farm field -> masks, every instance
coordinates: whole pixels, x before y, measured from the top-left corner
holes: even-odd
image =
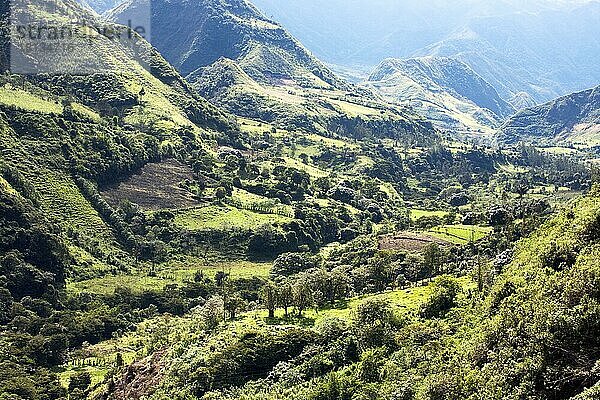
[[[189,191],[181,187],[182,182],[193,180],[192,171],[189,167],[174,159],[170,159],[157,163],[151,163],[146,165],[137,173],[131,176],[126,180],[112,187],[104,188],[101,194],[109,203],[115,207],[125,200],[135,203],[146,210],[174,209],[193,206],[198,204]]]
[[[428,233],[434,236],[452,243],[461,245],[473,241],[477,241],[482,239],[488,235],[493,231],[493,228],[467,225],[446,225],[444,226],[432,228]]]
[[[418,209],[411,209],[410,212],[410,217],[412,221],[415,221],[423,217],[438,217],[442,218],[450,214],[446,211],[440,211],[442,210],[434,211]]]
[[[229,230],[236,229],[251,230],[266,224],[273,224],[289,222],[291,218],[285,216],[274,214],[263,214],[247,210],[240,209],[227,205],[212,205],[185,210],[181,210],[176,213],[175,224],[180,227],[191,231],[212,230]]]

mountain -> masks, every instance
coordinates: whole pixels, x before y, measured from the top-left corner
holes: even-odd
[[[80,4],[84,7],[93,11],[100,15],[114,8],[122,3],[122,0],[78,0]]]
[[[531,142],[541,144],[560,144],[592,146],[600,145],[600,86],[568,95],[538,106],[522,110],[505,122],[499,130],[496,137],[499,142],[506,143]]]
[[[600,54],[600,44],[591,38],[600,34],[600,29],[596,23],[600,17],[600,2],[592,2],[586,5],[568,10],[542,10],[536,13],[517,13],[508,18],[504,16],[475,17],[465,26],[455,31],[445,39],[416,52],[419,55],[446,56],[456,58],[468,64],[493,86],[503,98],[511,102],[521,92],[528,93],[536,103],[544,102],[563,95],[590,87],[600,82],[600,70],[597,65]]]
[[[285,130],[305,130],[320,134],[332,132],[351,137],[389,137],[426,144],[432,143],[439,138],[431,125],[408,109],[388,104],[369,92],[355,87],[341,79],[310,53],[280,25],[268,19],[247,1],[204,0],[197,2],[178,0],[152,3],[152,44],[182,72],[198,92],[216,105],[236,115],[271,123]],[[124,22],[134,18],[144,7],[144,0],[132,0],[107,13],[107,19]],[[181,27],[173,34],[172,26]]]
[[[450,58],[436,57],[425,57],[409,59],[388,59],[382,62],[366,81],[367,86],[373,88],[391,101],[410,104],[417,112],[433,121],[436,126],[443,130],[455,133],[490,133],[500,125],[501,121],[514,113],[514,108],[499,97],[495,89],[464,63]]]
[[[9,184],[27,188],[21,195],[29,198],[52,224],[68,232],[65,236],[72,258],[71,277],[116,268],[111,255],[131,259],[122,249],[133,246],[134,239],[113,227],[112,213],[100,199],[95,187],[118,182],[148,164],[195,149],[208,148],[215,141],[231,143],[240,131],[234,119],[198,95],[165,59],[143,39],[134,36],[132,41],[121,41],[78,27],[68,45],[44,46],[44,51],[19,41],[14,42],[11,54],[12,69],[36,73],[2,75],[0,91],[0,166]],[[86,23],[95,23],[107,29],[118,29],[116,25],[102,23],[72,0],[60,0],[52,3],[41,3],[35,8],[19,9],[19,15],[34,23],[61,24],[65,15],[75,16]],[[81,271],[91,264],[99,271]],[[102,243],[101,249],[92,243]]]
[[[223,57],[236,61],[245,72],[258,82],[267,84],[290,81],[303,87],[334,88],[344,88],[348,86],[333,74],[282,27],[264,16],[261,12],[245,0],[153,1],[149,4],[147,0],[130,0],[107,13],[107,19],[126,25],[128,20],[135,19],[141,8],[150,7],[152,12],[151,22],[152,32],[151,42],[169,62],[173,65],[185,76],[201,68],[209,66]],[[178,30],[173,30],[173,26],[178,26]]]
[[[522,93],[527,93],[535,103],[548,101],[556,97],[591,87],[600,81],[600,47],[595,38],[600,36],[600,29],[597,23],[600,13],[600,4],[597,0],[585,1],[506,1],[464,0],[449,2],[440,0],[431,2],[380,0],[371,2],[335,0],[324,3],[314,0],[298,2],[285,2],[274,0],[256,0],[255,4],[268,15],[275,17],[323,60],[346,67],[376,65],[386,58],[406,58],[428,56],[444,56],[458,59],[466,63],[496,89],[502,98],[517,107],[523,106]]]

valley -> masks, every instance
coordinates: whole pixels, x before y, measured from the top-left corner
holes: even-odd
[[[565,81],[559,79],[565,58],[541,45],[536,35],[548,28],[538,24],[522,33],[488,5],[414,5],[406,16],[378,1],[371,13],[353,3],[345,10],[372,30],[346,28],[325,39],[314,33],[308,10],[264,0],[153,1],[133,0],[123,2],[57,0],[19,10],[33,21],[60,23],[73,15],[113,27],[151,11],[152,36],[123,43],[98,34],[75,54],[53,53],[52,74],[43,68],[49,60],[18,45],[10,50],[35,73],[15,73],[4,63],[0,83],[0,399],[12,400],[367,400],[439,400],[469,399],[594,400],[600,395],[600,194],[598,161],[598,89],[579,87],[598,78],[588,62]],[[569,10],[565,19],[596,8],[585,0],[576,8],[540,1],[538,14],[511,4],[519,21],[555,21],[557,10]],[[533,50],[517,68],[509,46],[491,39],[494,26],[514,41],[529,39]],[[376,45],[370,40],[390,27],[374,27],[374,15],[385,10],[396,23],[404,21],[406,31],[387,32],[385,41]],[[557,61],[558,72],[541,80],[530,77],[550,68],[542,53]],[[582,30],[576,38],[593,54],[592,31]],[[485,41],[484,61],[463,50]],[[428,9],[439,30],[417,26]],[[332,53],[340,34],[347,42],[348,54]],[[339,21],[325,10],[337,10],[335,1],[323,6],[321,17]],[[460,24],[472,26],[472,35],[456,35]],[[307,19],[301,30],[289,10]],[[100,70],[84,74],[91,58]],[[266,9],[287,16],[281,24]],[[302,44],[288,29],[302,33]],[[571,36],[555,47],[569,47]]]

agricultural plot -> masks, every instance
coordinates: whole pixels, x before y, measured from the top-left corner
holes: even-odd
[[[446,225],[444,226],[432,228],[428,233],[438,238],[452,243],[461,245],[469,242],[481,240],[490,234],[494,229],[490,227],[485,227],[465,225]]]
[[[380,237],[379,242],[379,248],[382,250],[402,250],[412,252],[419,252],[429,245],[433,244],[437,244],[441,246],[446,246],[453,242],[445,240],[434,235],[424,233],[406,232],[402,232],[397,234],[384,236]]]
[[[410,217],[412,221],[415,221],[423,217],[437,217],[442,218],[446,217],[449,213],[446,211],[433,211],[418,209],[411,209],[410,212]]]
[[[176,160],[171,159],[158,163],[151,163],[146,165],[136,174],[125,181],[104,189],[101,194],[111,205],[118,206],[122,201],[127,200],[138,205],[146,210],[174,209],[194,206],[198,204],[190,192],[182,187],[181,183],[187,180],[193,180],[192,170],[187,166]]]
[[[274,224],[290,222],[292,218],[286,216],[275,214],[263,214],[256,212],[237,208],[224,204],[219,205],[213,205],[185,210],[177,212],[175,219],[175,224],[180,227],[191,231],[214,230],[226,231],[234,229],[251,230],[266,224]]]

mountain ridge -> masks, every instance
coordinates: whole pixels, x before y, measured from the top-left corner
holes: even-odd
[[[490,132],[492,128],[498,127],[501,121],[514,113],[514,108],[499,97],[494,88],[465,64],[457,60],[444,57],[423,57],[408,59],[386,59],[378,66],[365,83],[369,87],[373,88],[385,97],[393,101],[407,102],[418,112],[435,121],[440,128],[449,131],[457,130],[474,133],[482,131]]]
[[[522,110],[505,122],[496,135],[498,141],[504,143],[515,143],[519,141],[528,141],[536,143],[595,145],[600,144],[600,85],[590,89],[565,96],[538,106]]]

